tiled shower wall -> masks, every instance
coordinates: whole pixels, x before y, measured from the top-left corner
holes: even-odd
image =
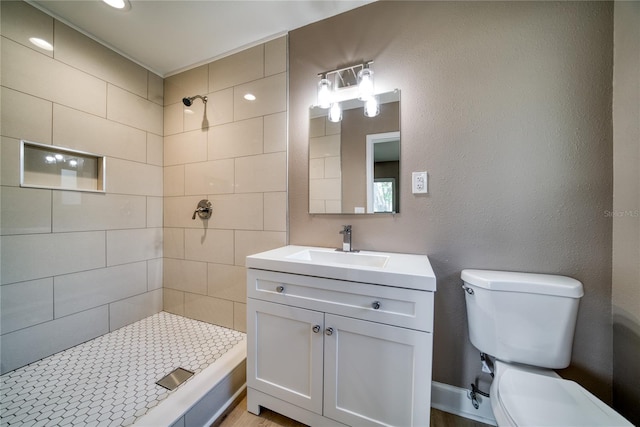
[[[165,129],[164,148],[164,309],[169,312],[239,330],[246,331],[246,279],[244,260],[247,255],[286,244],[287,208],[286,195],[287,83],[287,44],[285,36],[165,79],[164,116]],[[191,219],[200,199],[209,199],[214,206],[210,220]],[[205,95],[209,98],[206,106],[197,98],[189,109],[182,104],[182,97]],[[256,95],[254,102],[243,98],[248,92]]]
[[[1,372],[8,371],[138,320],[162,309],[163,143],[163,80],[155,75],[23,2],[1,1],[2,66],[1,73],[1,285],[0,290]],[[20,139],[96,153],[107,156],[106,194],[19,188],[19,145]],[[54,43],[54,51],[43,50],[29,43],[28,38],[35,36]]]

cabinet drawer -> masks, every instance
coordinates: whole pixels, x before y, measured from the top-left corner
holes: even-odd
[[[253,269],[247,269],[247,297],[316,310],[371,321],[429,332],[433,331],[433,292],[429,292],[364,283],[344,281]]]

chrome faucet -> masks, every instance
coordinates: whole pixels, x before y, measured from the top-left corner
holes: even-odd
[[[343,225],[343,229],[338,233],[343,234],[343,240],[342,251],[345,252],[357,252],[357,250],[353,250],[352,247],[351,243],[352,233],[352,226],[350,225]]]

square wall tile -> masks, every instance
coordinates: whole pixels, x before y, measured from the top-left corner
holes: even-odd
[[[309,159],[309,179],[324,179],[325,163],[325,158],[318,158],[316,159]]]
[[[185,258],[191,260],[224,264],[233,264],[234,248],[234,244],[233,230],[222,230],[214,229],[201,228],[197,229],[184,229],[185,247]]]
[[[107,231],[107,265],[110,266],[141,261],[162,257],[163,243],[163,228],[143,228],[143,229]]]
[[[9,137],[47,144],[51,144],[52,138],[52,112],[53,104],[49,101],[47,101],[19,92],[1,86],[0,91],[2,134]]]
[[[200,262],[188,260],[180,260],[168,258],[164,258],[163,263],[164,288],[193,293],[203,295],[207,295],[207,264],[204,262]]]
[[[185,165],[179,165],[175,166],[168,166],[163,168],[163,182],[164,196],[181,196],[185,195]]]
[[[115,194],[106,194],[85,192],[53,191],[52,218],[54,232],[84,231],[118,229],[144,228],[146,224],[147,201],[145,196],[131,196]]]
[[[208,295],[217,298],[246,303],[247,295],[246,268],[238,266],[210,263],[208,266]]]
[[[74,149],[122,159],[145,163],[147,154],[146,132],[144,131],[70,108],[55,104],[53,110],[53,144]]]
[[[185,195],[204,194],[225,194],[234,192],[234,163],[233,159],[218,160],[185,165]]]
[[[53,278],[46,278],[37,280],[16,283],[2,286],[0,293],[0,333],[4,334],[41,323],[48,321],[53,320]]]
[[[92,39],[56,20],[54,27],[55,47],[55,59],[79,69],[146,99],[147,95],[147,70],[142,67]]]
[[[147,267],[146,262],[139,262],[130,264],[54,277],[54,301],[55,317],[58,318],[66,316],[146,292],[147,288]]]
[[[207,106],[207,116],[210,126],[215,126],[226,123],[229,123],[233,121],[233,87],[215,92],[209,93],[208,97],[209,99]]]
[[[287,145],[287,123],[286,112],[264,116],[264,153],[286,151]]]
[[[256,231],[235,231],[235,265],[241,266],[245,266],[246,257],[253,254],[281,247],[286,245],[286,232]]]
[[[147,290],[150,291],[162,288],[163,276],[163,261],[162,257],[157,259],[149,260],[147,262]]]
[[[17,282],[100,268],[105,266],[105,231],[95,232],[62,233],[46,234],[36,234],[9,236],[1,236],[1,256],[2,284]]]
[[[265,54],[265,76],[269,76],[287,71],[287,36],[284,36],[268,42],[264,44]]]
[[[264,193],[264,230],[277,231],[286,231],[287,219],[287,203],[286,192],[275,192],[271,193]]]
[[[210,128],[208,135],[208,158],[212,160],[245,156],[256,154],[261,154],[263,151],[263,117],[254,118],[254,119],[239,121]]]
[[[264,49],[263,44],[255,47],[247,49],[237,53],[213,62],[209,64],[209,92],[213,92],[258,79],[263,78],[264,58]]]
[[[240,120],[286,111],[287,97],[286,73],[282,73],[238,86],[234,87],[234,120]],[[256,99],[252,101],[245,100],[243,96],[247,93],[251,93],[255,95]]]
[[[113,158],[107,158],[107,165],[106,170],[107,174],[106,183],[106,188],[109,193],[150,196],[163,196],[163,167]]]
[[[163,228],[163,256],[168,258],[183,259],[185,258],[184,238],[184,228]]]
[[[164,79],[150,71],[148,71],[148,75],[147,98],[148,100],[160,105],[164,105]]]
[[[3,186],[19,186],[20,184],[19,166],[20,152],[20,141],[16,139],[4,137],[0,137],[0,178]]]
[[[263,230],[263,218],[264,214],[263,195],[259,193],[217,195],[209,197],[214,209],[211,217],[209,223],[216,228],[231,229],[258,230]]]
[[[163,166],[164,141],[162,136],[147,132],[147,163],[152,165]]]
[[[184,106],[181,102],[179,103],[171,104],[164,107],[163,114],[164,132],[164,136],[174,135],[180,133],[184,132]]]
[[[6,334],[0,336],[0,345],[2,349],[0,355],[1,361],[0,365],[2,374],[89,340],[109,332],[108,316],[108,309],[106,305],[97,308],[85,311],[72,315]],[[82,329],[77,327],[77,325],[83,325]]]
[[[236,192],[242,193],[249,192],[269,192],[286,191],[286,176],[287,170],[286,153],[275,153],[244,157],[235,159],[235,178]]]
[[[3,187],[0,195],[2,210],[0,229],[2,235],[16,234],[51,233],[51,212],[49,208],[51,204],[52,190],[46,190],[15,187]],[[34,209],[34,207],[48,207],[45,209]]]
[[[146,220],[146,228],[154,228],[163,227],[163,201],[162,197],[147,197],[146,200],[147,209],[146,212],[147,213]]]
[[[108,89],[107,118],[114,121],[121,123],[159,135],[163,135],[163,108],[161,106],[111,84],[109,84]]]
[[[207,133],[197,130],[196,131],[186,132],[174,135],[164,137],[164,165],[167,166],[190,163],[198,162],[207,160]]]
[[[332,135],[323,137],[311,138],[309,144],[309,158],[313,159],[325,157],[339,157],[341,154],[341,140],[339,135]]]
[[[326,135],[325,131],[325,127],[326,119],[323,117],[318,117],[310,119],[309,124],[310,122],[309,129],[309,138],[314,138],[324,136]]]
[[[247,320],[246,303],[234,302],[234,324],[233,329],[246,333],[247,329]]]
[[[4,1],[0,3],[1,11],[0,34],[5,37],[48,56],[53,57],[53,51],[47,50],[36,46],[29,41],[29,38],[36,37],[49,42],[53,47],[54,43],[53,31],[54,25],[54,19],[23,1]]]
[[[163,211],[164,215],[164,226],[167,227],[194,228],[203,228],[202,220],[196,216],[196,219],[192,219],[193,214],[203,196],[188,196],[184,197],[164,197],[164,207]]]
[[[233,328],[233,302],[200,295],[196,295],[189,293],[185,293],[185,310],[184,315],[190,318],[218,325],[229,328]]]
[[[106,83],[97,78],[9,40],[5,38],[2,43],[2,60],[1,69],[3,86],[50,101],[103,117],[106,113]]]
[[[208,65],[204,65],[175,75],[170,76],[164,79],[164,103],[167,105],[178,103],[182,104],[183,97],[191,97],[197,95],[205,95],[208,91]]]
[[[166,288],[163,289],[163,311],[182,316],[184,316],[184,292]]]
[[[159,312],[163,310],[163,292],[161,288],[153,291],[114,302],[109,305],[109,330],[113,331],[122,327],[143,319]]]

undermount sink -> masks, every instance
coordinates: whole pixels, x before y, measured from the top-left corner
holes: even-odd
[[[354,252],[343,252],[330,248],[291,245],[248,256],[246,260],[246,267],[250,268],[342,280],[346,281],[376,284],[428,291],[436,291],[436,279],[428,257],[423,255],[368,251]]]
[[[351,252],[341,252],[339,251],[306,249],[299,252],[287,256],[288,259],[302,260],[320,263],[332,263],[356,266],[384,268],[390,256],[365,253]]]

